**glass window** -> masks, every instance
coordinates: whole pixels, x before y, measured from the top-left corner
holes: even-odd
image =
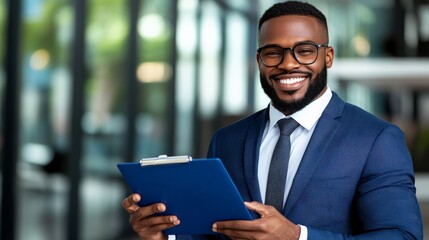
[[[240,14],[232,12],[232,13],[227,14],[226,28],[226,44],[225,71],[224,76],[225,82],[223,92],[223,109],[226,115],[240,115],[247,109],[248,101],[247,103],[248,73],[248,61],[247,56],[248,42],[247,35],[248,37],[246,19]]]
[[[178,54],[176,61],[177,66],[175,90],[176,96],[175,104],[176,112],[176,121],[175,119],[176,129],[175,152],[179,155],[185,155],[193,153],[193,136],[194,126],[193,121],[196,90],[195,90],[196,76],[196,57],[198,28],[197,19],[197,12],[198,4],[197,0],[179,0],[178,5],[177,36],[176,41]]]
[[[127,62],[129,27],[128,12],[129,8],[128,1],[114,0],[92,0],[87,2],[88,13],[85,32],[86,42],[85,50],[87,75],[84,84],[84,112],[82,118],[83,139],[82,146],[82,168],[84,172],[80,185],[80,195],[81,208],[79,221],[81,230],[80,237],[84,239],[108,239],[118,234],[121,230],[123,220],[119,204],[126,190],[116,177],[119,174],[115,164],[124,160],[126,122],[125,92],[127,85]]]
[[[71,40],[72,24],[72,9],[67,1],[40,0],[36,1],[27,0],[22,2],[22,28],[20,56],[21,73],[22,79],[21,83],[20,130],[20,142],[18,168],[18,214],[18,239],[64,239],[67,196],[67,184],[64,174],[66,161],[65,154],[67,143],[69,120],[69,102],[70,74],[68,65],[70,53],[69,49]]]
[[[96,171],[100,173],[115,171],[114,167],[114,163],[120,161],[123,147],[123,136],[125,127],[124,104],[124,89],[126,85],[124,69],[127,50],[126,46],[128,33],[128,26],[125,2],[117,0],[110,0],[107,2],[103,0],[92,0],[88,2],[88,18],[86,29],[86,50],[88,74],[85,84],[85,98],[84,114],[82,120],[82,125],[84,133],[83,156],[84,170],[92,172]]]
[[[199,77],[198,75],[199,87],[198,91],[200,102],[200,107],[199,111],[203,118],[208,118],[213,117],[217,109],[218,98],[219,96],[220,72],[220,65],[221,37],[221,26],[220,22],[221,14],[221,10],[213,1],[206,1],[202,3],[202,11],[200,35],[201,43],[201,61],[199,66],[201,69]]]
[[[166,0],[151,1],[142,1],[141,10],[141,15],[138,21],[139,41],[139,50],[137,76],[139,83],[139,92],[137,126],[137,153],[139,158],[156,156],[162,153],[170,154],[168,143],[172,134],[168,132],[172,114],[168,104],[173,101],[171,87],[173,83],[173,62],[170,57],[173,55],[175,42],[174,35],[174,26],[171,25],[170,16],[173,14],[169,11],[176,11],[171,8],[173,2]]]

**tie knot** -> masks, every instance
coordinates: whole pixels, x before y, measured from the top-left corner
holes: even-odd
[[[297,123],[293,118],[282,118],[284,119],[280,119],[277,123],[279,127],[281,135],[285,135],[289,136],[299,125],[298,121]]]

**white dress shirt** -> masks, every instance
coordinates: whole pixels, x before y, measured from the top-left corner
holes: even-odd
[[[283,200],[283,204],[285,203],[291,188],[293,181],[302,158],[319,119],[329,102],[332,96],[332,91],[328,88],[322,96],[312,102],[301,110],[289,116],[286,116],[275,108],[270,103],[269,112],[269,119],[266,125],[262,139],[260,148],[260,152],[258,164],[258,175],[259,185],[262,201],[265,202],[266,187],[270,163],[274,149],[280,134],[279,128],[276,123],[279,119],[291,117],[301,125],[290,135],[291,145],[291,150],[285,189],[285,195]],[[301,226],[301,233],[300,240],[304,240],[307,239],[307,229],[305,226]]]

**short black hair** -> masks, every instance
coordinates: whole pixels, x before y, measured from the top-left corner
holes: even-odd
[[[288,15],[295,15],[308,16],[316,18],[323,26],[325,26],[327,33],[328,31],[327,21],[325,16],[322,12],[312,5],[308,3],[299,1],[287,1],[285,2],[277,3],[272,6],[264,12],[259,21],[259,25],[258,30],[260,30],[264,22],[270,19],[277,17]]]

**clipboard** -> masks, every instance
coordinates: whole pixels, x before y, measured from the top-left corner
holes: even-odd
[[[252,218],[248,210],[245,206],[242,198],[220,159],[216,158],[198,159],[193,159],[188,156],[182,156],[168,157],[163,155],[156,158],[149,158],[140,160],[140,162],[128,163],[118,163],[117,166],[122,174],[126,182],[133,192],[141,195],[141,200],[138,205],[143,206],[161,202],[165,204],[167,208],[165,212],[159,215],[175,215],[180,219],[180,224],[164,231],[167,235],[198,234],[215,234],[211,229],[214,222],[226,220],[251,220]]]

